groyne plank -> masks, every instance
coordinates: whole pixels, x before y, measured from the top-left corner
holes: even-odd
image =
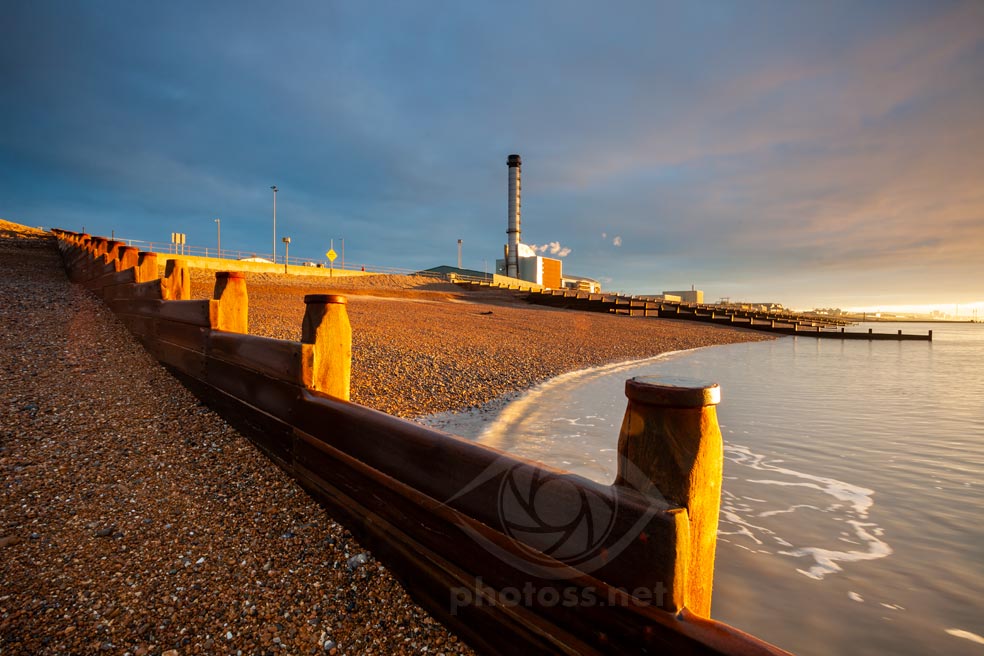
[[[210,328],[217,312],[217,302],[212,300],[161,301],[149,299],[118,299],[107,302],[115,312],[162,319]]]
[[[152,338],[141,340],[151,353],[164,364],[194,377],[203,378],[205,374],[205,355],[197,350],[192,350],[151,337]]]
[[[617,507],[618,513],[603,544],[606,549],[635,529],[634,537],[644,532],[650,538],[619,543],[619,563],[598,565],[598,576],[614,584],[628,587],[666,585],[674,579],[677,554],[671,550],[676,541],[676,522],[665,502],[644,496],[633,490],[602,485],[573,474],[557,471],[367,408],[304,391],[301,403],[291,421],[299,430],[318,435],[323,441],[381,472],[396,477],[422,492],[490,525],[498,525],[501,520],[498,496],[504,485],[512,481],[527,482],[548,478],[559,482],[537,499],[548,509],[579,507],[586,495]],[[533,549],[548,548],[549,538],[530,534],[523,539]]]
[[[199,398],[222,415],[235,429],[248,438],[276,465],[289,474],[293,474],[293,429],[291,425],[205,382],[200,378],[189,375],[178,369],[171,368],[172,373],[190,390]]]
[[[252,369],[276,379],[296,384],[300,384],[302,373],[302,345],[296,342],[244,334],[216,331],[212,331],[209,341],[209,356],[234,364]]]
[[[149,319],[154,323],[156,339],[194,351],[205,356],[211,332],[206,328],[198,325],[162,319]]]
[[[104,288],[103,293],[103,297],[107,302],[117,300],[162,300],[162,285],[160,279],[141,283],[123,284],[115,285]]]
[[[394,570],[417,601],[434,615],[446,621],[453,611],[454,624],[469,644],[486,653],[572,653],[596,654],[600,652],[521,606],[506,608],[476,591],[472,595],[472,603],[451,606],[476,587],[475,571],[482,571],[482,583],[490,589],[503,587],[510,579],[504,559],[493,558],[474,543],[476,534],[488,539],[501,538],[484,525],[398,481],[381,473],[314,437],[298,431],[295,475],[306,489],[357,535],[358,539],[389,562],[396,561]],[[409,525],[421,528],[410,535],[402,528]],[[449,591],[460,591],[457,598],[451,597]]]
[[[135,270],[131,268],[118,271],[109,272],[87,281],[81,284],[88,289],[95,290],[100,290],[108,286],[132,283],[136,282]]]

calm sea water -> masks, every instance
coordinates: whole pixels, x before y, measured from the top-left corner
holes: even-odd
[[[638,375],[688,376],[720,383],[723,393],[718,413],[725,441],[726,465],[712,616],[799,654],[984,654],[984,326],[977,324],[871,324],[876,332],[934,332],[934,342],[882,342],[823,340],[801,337],[702,349],[639,363],[598,368],[560,377],[508,405],[483,431],[472,431],[479,441],[608,483],[613,479],[618,431],[625,408],[624,379]]]

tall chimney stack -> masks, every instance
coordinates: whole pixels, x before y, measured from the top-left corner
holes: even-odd
[[[518,246],[520,242],[521,188],[521,157],[517,154],[512,154],[507,157],[508,175],[508,208],[507,217],[508,223],[507,232],[506,275],[515,278],[519,278],[519,263]]]

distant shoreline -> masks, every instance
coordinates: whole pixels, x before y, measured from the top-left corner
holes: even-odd
[[[857,319],[849,318],[847,320],[856,321],[860,323],[912,323],[935,324],[961,324],[984,323],[984,321],[975,321],[970,319],[962,320],[953,320],[941,319],[937,320],[931,319],[916,319],[894,318],[875,318]]]

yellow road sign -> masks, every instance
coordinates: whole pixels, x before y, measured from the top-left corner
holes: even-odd
[[[329,261],[333,263],[337,257],[337,253],[333,250],[335,249],[331,249],[326,253],[326,257],[330,260]]]

